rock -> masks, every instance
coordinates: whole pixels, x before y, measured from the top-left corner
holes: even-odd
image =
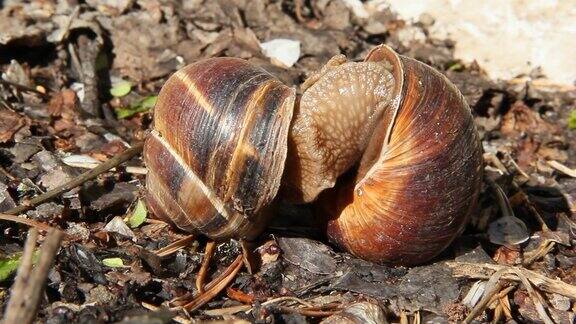
[[[109,291],[106,287],[101,285],[97,285],[97,286],[90,290],[89,294],[87,297],[87,303],[95,303],[103,305],[108,305],[113,304],[113,303],[117,298],[117,296]]]
[[[135,194],[139,188],[132,184],[123,182],[115,184],[112,190],[101,195],[93,200],[90,204],[90,209],[98,212],[106,210],[117,209],[121,209],[126,207],[135,200]]]
[[[44,203],[38,206],[34,209],[27,212],[26,213],[30,218],[42,221],[49,221],[61,216],[64,210],[64,206],[53,202],[47,202],[49,203]]]
[[[356,273],[355,269],[351,269],[341,277],[337,278],[328,289],[336,289],[342,291],[350,291],[368,295],[382,301],[389,302],[396,311],[403,309],[408,311],[425,310],[433,312],[437,314],[443,314],[443,307],[457,301],[460,295],[460,281],[452,276],[451,270],[444,263],[436,263],[434,264],[417,267],[410,269],[406,275],[382,282],[377,281],[367,276],[360,276]]]
[[[104,228],[105,231],[118,233],[122,235],[128,237],[133,238],[135,237],[134,233],[126,224],[120,216],[115,216]]]
[[[298,238],[280,237],[278,239],[278,243],[283,253],[284,259],[290,263],[298,266],[310,272],[317,274],[333,274],[337,269],[337,263],[335,259],[333,251],[327,246],[317,241],[305,238]]]
[[[8,151],[14,156],[13,163],[22,163],[27,161],[31,157],[35,154],[41,151],[41,147],[37,145],[21,143],[17,143]]]
[[[16,207],[15,203],[10,194],[8,191],[8,189],[7,185],[1,182],[0,183],[0,212],[2,212],[10,209]]]

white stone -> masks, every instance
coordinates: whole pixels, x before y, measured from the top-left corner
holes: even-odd
[[[300,41],[296,40],[288,39],[274,39],[267,42],[261,43],[260,46],[264,55],[271,59],[274,64],[280,65],[287,68],[293,66],[298,60],[300,56]]]

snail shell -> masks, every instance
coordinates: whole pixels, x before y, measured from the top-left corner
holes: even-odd
[[[325,143],[325,136],[332,138],[329,143],[337,143],[339,139],[362,134],[359,141],[341,148],[342,152],[361,151],[361,160],[346,161],[347,165],[358,163],[357,169],[340,181],[332,191],[323,193],[318,206],[329,216],[327,228],[329,238],[342,248],[361,258],[372,261],[411,265],[426,262],[443,251],[464,228],[470,215],[475,208],[481,186],[482,164],[482,147],[469,108],[460,92],[447,78],[426,64],[399,55],[385,45],[371,50],[364,63],[349,63],[333,68],[307,90],[319,93],[316,108],[326,106],[324,115],[332,117],[331,122],[314,123],[313,133],[318,139],[310,140],[311,133],[307,133],[308,142]],[[332,78],[351,64],[372,66],[379,63],[386,71],[379,81],[362,69],[354,69],[361,74],[349,77],[365,84],[354,83],[349,89],[333,88],[333,82],[322,82],[323,78]],[[291,146],[297,158],[287,168],[295,165],[301,169],[310,168],[310,159],[298,163],[298,158],[309,156],[299,151],[305,146]],[[372,102],[372,108],[350,109],[354,102]],[[334,157],[329,155],[328,161],[340,161],[342,154]],[[386,93],[375,100],[375,93]],[[329,111],[337,111],[337,115],[328,115]],[[316,197],[304,195],[308,200]],[[298,109],[310,109],[302,105]]]
[[[192,64],[175,73],[162,88],[154,112],[154,130],[145,143],[144,158],[150,171],[147,177],[147,201],[154,214],[166,220],[170,220],[183,230],[202,233],[215,239],[232,237],[247,238],[254,236],[263,228],[271,204],[278,191],[287,153],[287,136],[294,105],[295,91],[284,85],[265,71],[243,60],[234,58],[212,58]]]

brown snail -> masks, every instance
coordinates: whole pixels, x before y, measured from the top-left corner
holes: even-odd
[[[443,251],[463,229],[475,205],[480,191],[482,170],[481,146],[468,105],[456,87],[441,74],[423,63],[399,55],[387,46],[381,45],[372,50],[363,62],[346,62],[343,56],[334,57],[320,72],[305,81],[301,96],[266,72],[241,59],[225,58],[208,59],[189,65],[170,78],[161,90],[155,110],[153,134],[146,141],[144,157],[150,171],[147,179],[148,202],[154,214],[172,221],[184,230],[199,232],[213,238],[252,238],[263,229],[277,195],[291,202],[304,203],[315,201],[329,217],[328,234],[331,240],[355,255],[368,260],[401,264],[415,264],[425,262]]]

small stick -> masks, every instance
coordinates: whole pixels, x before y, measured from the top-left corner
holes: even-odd
[[[0,173],[1,173],[7,177],[9,179],[13,181],[18,179],[17,178],[11,174],[2,166],[0,166]]]
[[[137,155],[143,150],[143,142],[140,142],[114,157],[101,164],[97,167],[84,173],[72,180],[45,193],[26,201],[21,205],[4,212],[8,214],[16,215],[32,209],[36,206],[52,199],[82,184],[95,178],[101,174],[115,167]]]
[[[252,306],[248,305],[241,305],[237,306],[233,306],[224,308],[205,310],[202,312],[206,315],[211,316],[219,316],[230,315],[241,312],[250,312],[252,308]]]
[[[189,245],[190,242],[194,240],[194,235],[189,235],[172,243],[166,246],[155,251],[153,252],[160,258],[168,256],[172,254]]]
[[[36,315],[47,277],[52,264],[60,246],[61,241],[64,233],[56,229],[50,231],[40,250],[40,255],[38,263],[31,274],[35,243],[38,235],[37,230],[33,228],[30,231],[26,243],[24,252],[25,258],[23,257],[22,264],[18,271],[18,274],[7,309],[5,319],[5,323],[16,323],[25,324],[32,323]]]
[[[10,221],[30,226],[39,230],[46,232],[47,232],[54,228],[44,223],[31,219],[21,217],[13,215],[11,215],[0,213],[0,220]]]
[[[536,292],[532,286],[532,284],[529,280],[521,270],[512,268],[511,271],[517,275],[520,280],[527,290],[530,298],[531,298],[535,306],[536,310],[540,317],[544,322],[546,324],[554,324],[554,323],[547,313],[545,307],[541,301],[540,295]]]
[[[239,289],[235,289],[231,287],[228,287],[226,291],[227,295],[230,299],[235,300],[244,304],[246,304],[251,305],[254,301],[254,295],[245,293]]]
[[[205,250],[204,257],[202,262],[201,267],[197,275],[195,284],[199,294],[201,294],[205,292],[204,285],[205,279],[207,274],[211,259],[214,254],[215,247],[216,245],[214,241],[211,240],[207,242]]]

